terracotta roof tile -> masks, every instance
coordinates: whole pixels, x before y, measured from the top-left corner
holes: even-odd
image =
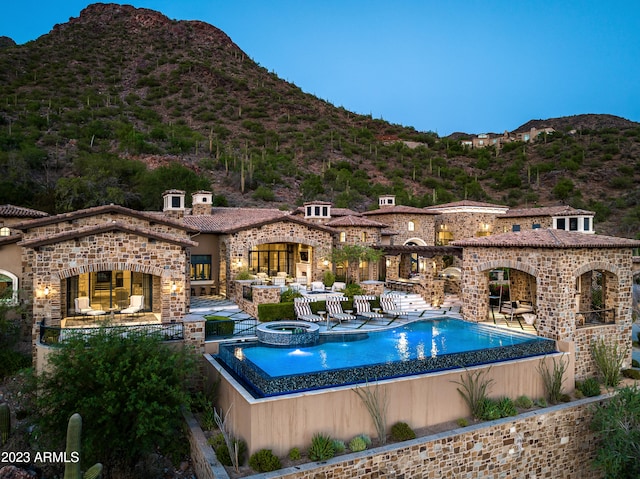
[[[429,210],[438,209],[450,208],[467,207],[490,208],[503,208],[507,210],[508,206],[490,203],[485,202],[481,202],[469,200],[463,200],[459,201],[453,202],[448,203],[435,205],[424,208]]]
[[[553,206],[529,208],[510,209],[503,217],[526,217],[572,215],[586,215],[591,216],[595,215],[596,212],[574,208],[568,205],[561,205],[559,206]]]
[[[377,209],[364,212],[362,215],[371,215],[394,214],[414,214],[431,215],[440,214],[437,212],[428,210],[423,208],[419,208],[403,205],[397,205],[395,206],[388,206]]]
[[[0,205],[0,217],[32,218],[38,218],[48,216],[50,215],[48,213],[28,208],[13,205],[9,204]]]
[[[284,218],[288,213],[277,209],[229,207],[212,207],[210,215],[189,215],[184,217],[183,220],[186,224],[203,232],[208,233],[220,233],[232,230],[246,228],[271,220]]]
[[[640,240],[634,240],[623,238],[584,233],[553,229],[534,229],[530,230],[493,235],[484,237],[464,239],[451,242],[452,246],[473,247],[520,247],[543,248],[635,248],[640,247]]]
[[[367,227],[388,228],[388,225],[359,216],[345,216],[343,217],[337,218],[326,223],[327,226],[336,227],[354,226],[361,227]]]

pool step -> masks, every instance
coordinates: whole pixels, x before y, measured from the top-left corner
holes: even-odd
[[[431,307],[419,294],[403,294],[395,296],[395,302],[399,309],[403,311],[422,311]]]

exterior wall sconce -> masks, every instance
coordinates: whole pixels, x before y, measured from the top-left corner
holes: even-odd
[[[323,265],[326,266],[330,265],[329,264],[329,260],[328,259],[324,259],[323,261]]]
[[[387,268],[391,266],[391,260],[387,258],[386,261],[386,266]]]
[[[43,290],[45,297],[49,297],[48,296],[50,292],[50,290],[48,286],[45,286],[44,291]]]
[[[174,293],[177,291],[177,285],[174,281],[171,286],[171,290],[173,294]]]

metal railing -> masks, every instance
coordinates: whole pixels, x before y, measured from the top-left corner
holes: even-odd
[[[184,327],[182,322],[171,323],[140,325],[129,325],[78,328],[64,328],[40,325],[40,341],[42,344],[53,345],[62,343],[68,340],[77,338],[88,339],[105,331],[109,334],[118,335],[125,337],[129,335],[142,334],[152,336],[157,336],[164,341],[184,340]]]
[[[256,336],[256,331],[257,321],[251,317],[246,319],[236,320],[209,320],[205,322],[205,340],[209,340],[229,338],[240,336]]]
[[[585,326],[597,324],[608,324],[615,323],[615,311],[614,307],[609,309],[603,309],[584,311],[579,311],[576,313],[577,321],[580,325]]]

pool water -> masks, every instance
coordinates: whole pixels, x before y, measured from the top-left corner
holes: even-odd
[[[419,321],[389,330],[365,333],[322,336],[320,343],[310,346],[285,347],[265,345],[257,342],[233,343],[221,345],[217,359],[241,381],[254,397],[262,397],[402,376],[513,359],[556,352],[555,342],[547,339],[456,319],[445,319]]]

